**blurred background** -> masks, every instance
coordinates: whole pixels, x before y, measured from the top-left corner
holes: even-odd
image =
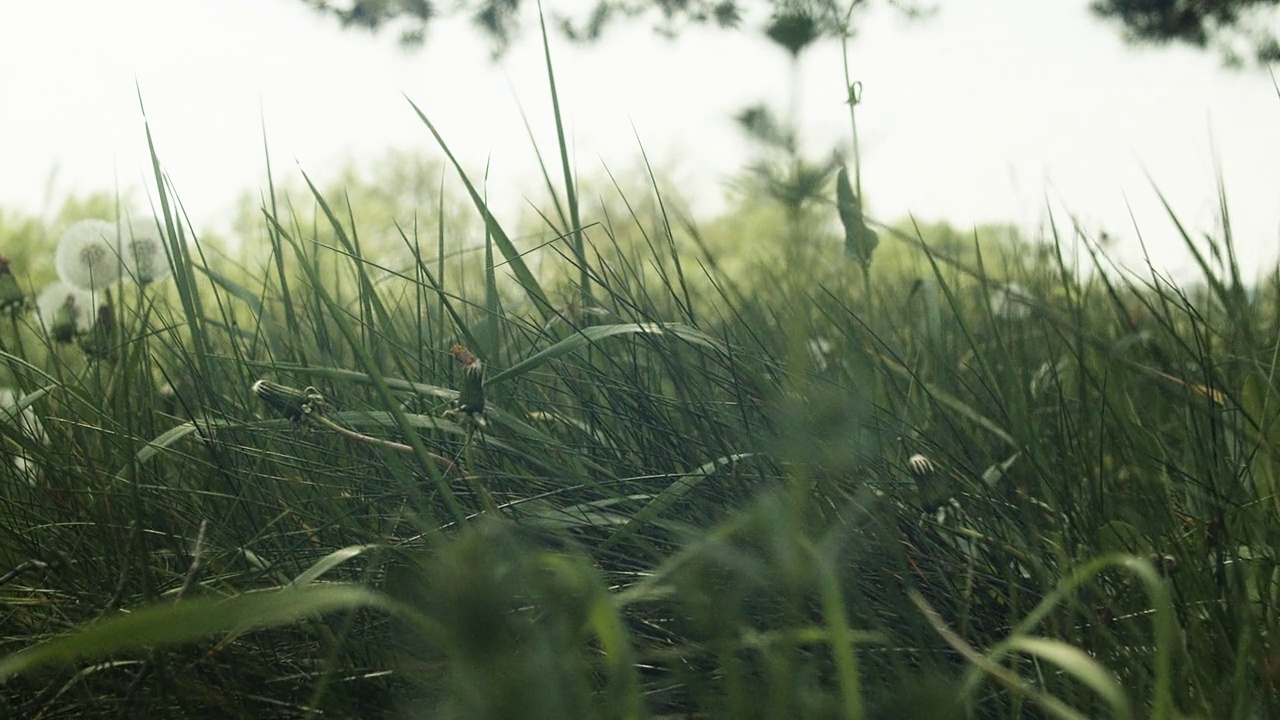
[[[542,189],[532,138],[554,158],[555,136],[534,4],[514,9],[510,42],[502,47],[470,21],[480,4],[433,8],[440,15],[424,26],[407,20],[421,2],[327,3],[310,0],[69,0],[58,3],[6,2],[0,15],[0,208],[49,216],[70,196],[107,191],[145,208],[154,189],[142,118],[144,106],[161,160],[196,228],[228,236],[245,204],[256,205],[265,187],[267,151],[278,180],[304,172],[322,183],[337,182],[344,173],[373,173],[393,155],[440,156],[408,100],[421,107],[472,174],[488,172],[491,201],[501,214],[519,215]],[[849,48],[850,75],[862,85],[859,126],[866,210],[886,223],[912,216],[960,227],[1007,222],[1033,237],[1051,212],[1115,239],[1112,256],[1133,268],[1144,264],[1136,226],[1158,265],[1178,277],[1190,271],[1189,260],[1153,188],[1163,193],[1193,233],[1215,233],[1221,222],[1218,182],[1225,183],[1237,248],[1248,267],[1270,266],[1276,257],[1280,179],[1280,103],[1272,77],[1251,55],[1226,56],[1217,36],[1200,48],[1185,42],[1153,47],[1125,44],[1123,22],[1098,16],[1085,0],[937,0],[915,19],[891,3],[860,3]],[[591,43],[576,43],[552,27],[552,56],[577,169],[584,178],[636,174],[642,149],[696,218],[726,211],[725,189],[749,162],[750,145],[732,117],[753,103],[790,108],[805,151],[816,154],[851,145],[840,43],[824,37],[803,53],[795,76],[786,52],[764,36],[771,5],[741,4],[737,29],[677,19],[662,33],[660,13],[615,20]],[[589,18],[594,3],[554,1],[543,6],[551,17]],[[377,31],[362,27],[361,5],[385,15]],[[1274,15],[1248,21],[1274,28]]]

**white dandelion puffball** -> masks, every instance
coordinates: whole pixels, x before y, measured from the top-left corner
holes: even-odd
[[[118,231],[114,224],[106,221],[90,219],[74,223],[61,236],[55,255],[55,266],[59,277],[64,283],[86,291],[105,288],[119,280],[121,275],[121,251]]]
[[[157,220],[153,215],[127,219],[122,229],[123,239],[122,247],[126,277],[140,285],[145,285],[165,278],[171,274],[172,269],[167,256],[163,236],[160,231]]]
[[[36,306],[39,322],[56,341],[62,343],[69,343],[78,335],[88,331],[95,319],[97,304],[94,295],[59,281],[49,284],[37,297]]]

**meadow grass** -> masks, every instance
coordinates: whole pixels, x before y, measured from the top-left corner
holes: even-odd
[[[789,247],[776,261],[725,274],[695,224],[670,215],[655,181],[649,198],[620,195],[621,217],[583,205],[560,131],[564,199],[552,199],[541,249],[523,246],[488,210],[484,190],[455,168],[484,230],[483,243],[463,249],[446,226],[401,229],[408,264],[392,268],[371,257],[352,209],[310,183],[310,212],[283,200],[272,181],[261,210],[265,255],[231,263],[195,237],[155,158],[157,208],[174,279],[114,290],[115,324],[86,351],[56,343],[22,311],[0,328],[5,376],[15,390],[0,430],[7,453],[0,467],[0,596],[3,602],[0,708],[10,717],[193,717],[1262,718],[1280,713],[1280,647],[1276,646],[1278,454],[1276,275],[1250,287],[1235,260],[1229,224],[1206,248],[1169,216],[1204,272],[1194,289],[1107,268],[1105,253],[1081,227],[1052,227],[1037,245],[1007,247],[975,234],[963,259],[906,229],[877,226],[881,251],[841,252],[832,204],[797,205],[772,241]],[[1087,272],[1073,259],[1082,253],[1108,272]],[[422,110],[425,129],[452,155]]]

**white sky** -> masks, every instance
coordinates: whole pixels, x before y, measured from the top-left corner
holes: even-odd
[[[540,187],[519,108],[523,105],[545,154],[555,157],[555,142],[540,48],[532,26],[499,65],[489,63],[488,45],[459,20],[437,25],[423,51],[403,52],[392,35],[345,31],[293,0],[70,0],[33,2],[0,3],[0,206],[41,212],[51,172],[56,192],[128,189],[143,198],[151,181],[137,93],[140,86],[162,161],[198,227],[225,228],[238,195],[264,187],[263,123],[275,172],[328,177],[345,158],[371,158],[392,147],[435,151],[431,139],[404,98],[416,101],[471,169],[491,159],[491,196],[513,212],[523,205],[523,191]],[[1152,190],[1148,174],[1191,228],[1207,232],[1217,227],[1216,165],[1224,177],[1238,244],[1251,273],[1275,262],[1280,221],[1280,100],[1267,74],[1223,71],[1216,56],[1181,50],[1133,51],[1123,47],[1115,30],[1089,17],[1086,0],[936,0],[940,12],[930,21],[912,25],[887,12],[868,15],[852,47],[853,74],[865,87],[859,116],[864,185],[873,216],[890,221],[908,213],[958,224],[1009,220],[1033,228],[1045,215],[1046,202],[1118,237],[1122,259],[1140,258],[1129,209],[1159,262],[1185,269],[1186,258]],[[685,191],[709,211],[721,208],[721,183],[751,158],[730,117],[748,104],[766,100],[782,110],[790,94],[785,54],[754,34],[696,29],[668,42],[639,24],[615,28],[599,46],[580,50],[558,39],[552,54],[580,171],[597,176],[601,161],[618,173],[634,170],[638,137],[657,164],[675,168]],[[849,141],[839,46],[828,41],[804,56],[802,127],[812,153]]]

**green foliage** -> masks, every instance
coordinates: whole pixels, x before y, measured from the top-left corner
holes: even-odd
[[[1181,43],[1201,49],[1211,48],[1217,51],[1229,65],[1239,66],[1251,60],[1261,67],[1280,59],[1280,37],[1276,36],[1274,22],[1277,0],[1201,0],[1173,2],[1169,0],[1094,0],[1090,8],[1100,17],[1119,22],[1125,37],[1130,42],[1149,44]]]
[[[320,184],[319,191],[350,224],[348,231],[359,243],[361,252],[368,260],[371,272],[381,267],[386,274],[412,273],[416,255],[425,251],[413,247],[425,243],[434,251],[434,229],[443,225],[452,239],[463,240],[453,252],[475,254],[482,234],[465,204],[447,193],[447,172],[443,162],[420,153],[389,150],[366,165],[351,162],[340,168],[333,179]],[[274,198],[285,226],[306,231],[311,243],[328,248],[341,247],[334,230],[323,221],[313,193],[299,177],[274,186]],[[238,261],[251,267],[270,263],[271,243],[257,241],[266,238],[261,198],[246,193],[240,200],[233,226],[235,235],[248,241],[241,244]],[[249,277],[261,278],[266,273],[256,269]]]
[[[1252,63],[1260,68],[1280,58],[1280,42],[1271,23],[1276,13],[1277,0],[1094,0],[1089,7],[1097,17],[1115,23],[1126,40],[1136,44],[1159,45],[1175,43],[1216,51],[1230,67]],[[442,18],[454,14],[466,15],[474,27],[491,42],[496,56],[502,54],[521,31],[522,0],[482,0],[444,9],[431,0],[301,0],[306,5],[337,20],[344,27],[373,31],[396,26],[402,46],[418,47],[427,40],[429,29]],[[622,0],[596,0],[589,10],[576,16],[546,9],[565,37],[578,42],[597,42],[612,24],[642,17],[657,17],[657,30],[670,35],[689,25],[711,25],[722,28],[738,28],[752,7],[744,0],[667,0],[651,3]],[[772,14],[765,33],[794,56],[822,35],[841,37],[850,33],[849,20],[853,12],[871,7],[867,0],[838,3],[831,0],[769,0],[763,4]],[[927,15],[936,9],[928,4],[890,0],[888,4],[912,19]]]
[[[348,0],[339,3],[328,0],[301,0],[305,4],[339,21],[343,27],[374,31],[387,27],[398,27],[400,44],[409,47],[418,47],[427,40],[429,29],[442,18],[452,15],[466,16],[477,30],[491,42],[496,56],[502,53],[521,32],[522,11],[527,7],[519,0],[485,0],[444,8],[430,0]],[[750,7],[741,0],[667,0],[655,3],[635,2],[628,0],[596,0],[586,11],[572,14],[545,7],[548,18],[571,40],[588,43],[599,40],[608,28],[619,22],[650,18],[659,32],[673,34],[683,27],[694,25],[710,25],[722,28],[737,28]],[[771,33],[799,47],[805,43],[796,32],[810,39],[822,33],[836,33],[843,29],[841,22],[851,11],[871,5],[867,0],[839,3],[828,0],[784,0],[768,5],[776,14]],[[909,16],[917,16],[925,12],[919,3],[890,0],[889,5]]]
[[[173,280],[112,288],[112,320],[90,347],[58,343],[21,312],[0,323],[7,392],[0,393],[0,571],[3,716],[775,718],[1269,717],[1277,714],[1280,398],[1275,386],[1280,271],[1257,291],[1244,285],[1228,225],[1207,247],[1181,232],[1205,276],[1198,290],[1072,267],[1062,248],[1080,245],[1105,265],[1097,239],[1052,228],[1034,244],[1005,227],[957,231],[944,224],[885,226],[848,262],[849,229],[871,230],[855,172],[789,196],[756,186],[742,190],[742,209],[706,225],[674,217],[652,174],[643,201],[620,192],[595,210],[553,190],[546,223],[563,264],[540,268],[528,239],[507,232],[421,112],[450,162],[484,237],[459,232],[441,195],[430,196],[431,220],[403,233],[404,266],[386,267],[360,211],[382,224],[422,206],[423,173],[394,174],[385,194],[270,187],[256,213],[262,254],[240,264],[187,227],[152,155]],[[727,270],[718,263],[731,241],[760,254]]]
[[[942,225],[885,228],[868,291],[847,263],[815,263],[801,293],[767,263],[739,267],[740,295],[717,292],[723,274],[682,288],[620,266],[593,273],[611,323],[539,322],[530,298],[497,308],[443,291],[420,273],[379,283],[321,194],[315,197],[334,244],[301,243],[268,208],[263,215],[293,271],[254,287],[194,242],[184,255],[207,315],[197,326],[166,286],[119,297],[119,353],[98,360],[53,346],[9,362],[48,441],[8,424],[4,440],[25,462],[0,466],[8,521],[0,527],[6,613],[9,714],[184,713],[213,695],[223,716],[325,713],[485,717],[619,717],[696,712],[726,717],[904,717],[1128,716],[1276,711],[1265,672],[1272,653],[1275,437],[1268,366],[1276,314],[1274,284],[1240,301],[1230,275],[1208,281],[1200,307],[1175,289],[1077,273],[998,227],[961,234]],[[261,404],[249,388],[258,377],[323,392],[325,422],[306,430]],[[446,414],[482,361],[485,425],[468,429]],[[460,363],[448,349],[494,317],[497,341]],[[636,221],[612,224],[619,249],[645,238]],[[828,205],[828,244],[814,255],[840,258],[844,248]],[[284,289],[296,299],[298,335],[280,313]],[[931,500],[917,491],[916,455],[928,462]],[[1004,283],[1019,284],[1017,306],[996,303]],[[205,361],[197,359],[189,332],[202,333]]]

